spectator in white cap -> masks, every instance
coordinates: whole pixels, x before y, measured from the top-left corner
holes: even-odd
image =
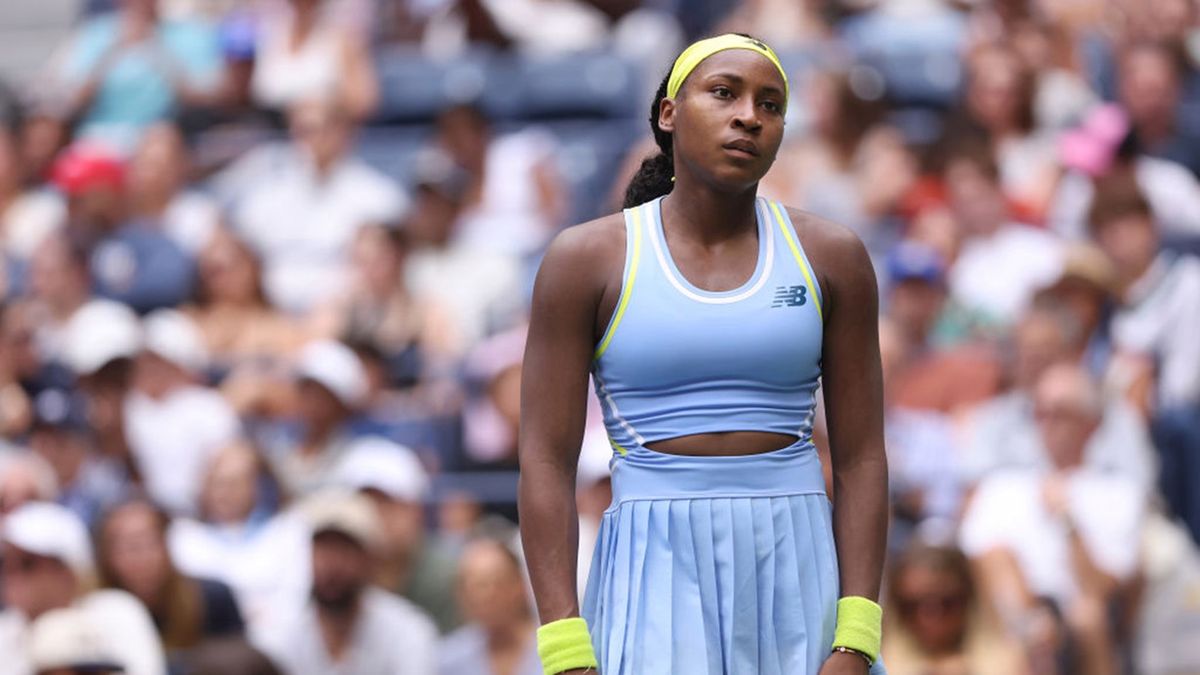
[[[8,514],[3,521],[2,586],[5,610],[0,615],[0,675],[23,675],[31,671],[32,647],[37,644],[30,639],[30,624],[52,611],[70,608],[79,612],[98,637],[98,644],[131,675],[160,675],[165,672],[164,656],[152,620],[145,610],[133,597],[121,591],[109,590],[90,592],[85,591],[95,571],[88,532],[82,521],[65,507],[45,502],[31,502]]]
[[[376,580],[382,586],[407,598],[429,613],[443,633],[455,627],[459,623],[454,594],[456,556],[442,541],[425,530],[425,503],[430,493],[430,478],[415,452],[408,448],[380,437],[364,437],[354,441],[334,471],[333,480],[337,486],[356,490],[370,498],[383,525],[383,534]]]
[[[189,513],[194,510],[204,470],[215,451],[240,436],[240,423],[232,408],[218,392],[201,384],[207,361],[203,338],[192,320],[176,310],[158,310],[147,316],[143,322],[144,344],[135,364],[133,389],[125,407],[125,425],[128,442],[148,493],[157,503],[175,513]]]
[[[260,645],[290,675],[325,675],[329,673],[403,673],[407,675],[432,675],[435,671],[437,629],[429,618],[413,604],[371,584],[376,557],[383,544],[382,525],[369,499],[359,494],[326,489],[310,498],[299,507],[312,531],[312,583],[310,601],[277,630],[263,637]]]
[[[92,300],[75,312],[65,330],[62,352],[63,362],[76,376],[85,399],[88,422],[94,432],[97,447],[101,454],[119,462],[136,477],[137,473],[125,435],[124,408],[132,377],[132,360],[142,348],[142,331],[137,315],[126,306],[112,300]]]
[[[329,480],[329,471],[335,467],[351,439],[351,424],[362,409],[368,396],[368,376],[360,359],[347,345],[334,341],[322,340],[307,344],[300,354],[296,382],[297,406],[296,415],[302,427],[300,441],[278,460],[276,471],[285,489],[293,494],[305,494]]]
[[[37,675],[61,675],[66,672],[75,675],[107,675],[124,672],[124,667],[114,654],[110,646],[105,644],[104,637],[85,612],[74,608],[52,610],[44,614],[31,624],[28,637],[30,666]]]

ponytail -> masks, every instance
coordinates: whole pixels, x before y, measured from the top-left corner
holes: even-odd
[[[658,124],[660,105],[666,94],[670,74],[662,80],[650,109],[649,122],[660,153],[645,159],[627,187],[625,192],[623,208],[630,208],[668,194],[672,191],[674,177],[673,138],[671,134],[662,130]]]

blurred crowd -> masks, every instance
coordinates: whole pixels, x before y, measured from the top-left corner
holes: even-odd
[[[631,173],[653,147],[645,117],[654,89],[686,41],[719,31],[747,32],[774,45],[792,76],[785,142],[761,193],[850,226],[866,241],[878,274],[893,515],[886,580],[884,657],[892,675],[1180,675],[1200,672],[1200,45],[1200,3],[1188,0],[4,0],[0,21],[0,673],[530,675],[540,672],[533,637],[536,626],[514,529],[521,362],[531,280],[543,248],[558,229],[616,210]],[[578,471],[582,579],[608,499],[608,442],[592,414]]]

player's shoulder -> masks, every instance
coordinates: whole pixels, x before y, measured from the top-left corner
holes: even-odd
[[[820,256],[849,257],[867,256],[865,246],[857,233],[846,225],[788,205],[786,209],[798,237],[808,253]]]

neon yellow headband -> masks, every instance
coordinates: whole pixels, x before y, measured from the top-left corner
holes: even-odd
[[[718,52],[731,49],[743,49],[753,51],[767,58],[779,71],[784,81],[784,96],[788,95],[788,82],[786,73],[775,52],[766,44],[758,40],[740,35],[729,33],[695,42],[685,49],[675,61],[668,80],[667,95],[670,99],[676,97],[684,81],[697,66],[704,60]]]

